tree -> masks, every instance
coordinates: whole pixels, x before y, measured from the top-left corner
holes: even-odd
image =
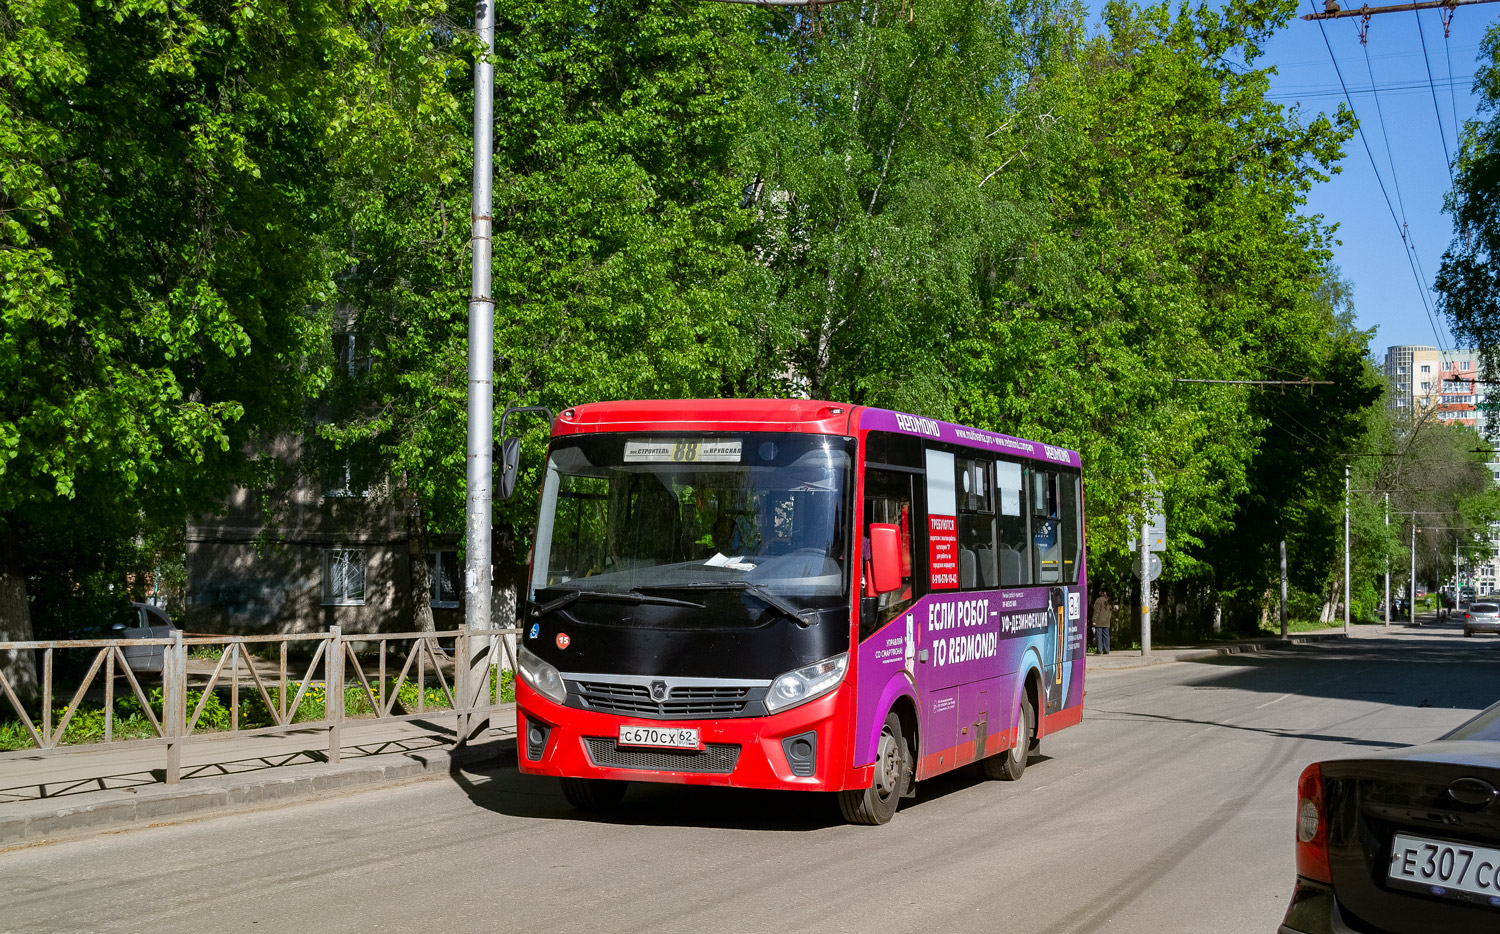
[[[1330,171],[1350,130],[1347,118],[1304,120],[1267,99],[1267,72],[1254,68],[1261,39],[1289,14],[1285,3],[1235,3],[1220,11],[1110,5],[1104,37],[1075,36],[1047,98],[1051,123],[1017,121],[1008,146],[1045,191],[1050,219],[1011,255],[977,328],[953,353],[961,372],[960,410],[968,421],[1077,447],[1089,468],[1088,503],[1091,569],[1118,573],[1151,486],[1163,494],[1171,525],[1167,580],[1207,588],[1209,599],[1229,582],[1217,579],[1211,540],[1238,536],[1257,454],[1268,441],[1267,397],[1243,386],[1198,384],[1181,380],[1321,379],[1336,371],[1335,405],[1325,410],[1323,395],[1306,399],[1314,434],[1368,405],[1373,395],[1363,383],[1363,342],[1352,341],[1317,296],[1328,280],[1328,229],[1299,211],[1307,189]]]
[[[1486,372],[1500,372],[1500,267],[1496,264],[1500,257],[1500,25],[1491,25],[1480,47],[1488,62],[1475,71],[1474,87],[1479,96],[1478,112],[1489,115],[1487,120],[1471,120],[1464,126],[1452,185],[1444,209],[1452,216],[1458,232],[1442,259],[1435,282],[1439,305],[1451,323],[1455,339],[1478,349]]]
[[[1059,62],[1058,37],[1067,31],[1051,23],[1062,7],[1046,1],[1015,8],[990,0],[939,0],[916,7],[903,3],[843,4],[795,17],[768,15],[759,42],[768,58],[757,68],[753,112],[739,158],[759,220],[749,242],[760,273],[758,303],[748,315],[749,366],[735,388],[742,392],[790,393],[880,405],[942,417],[955,415],[959,382],[953,361],[975,330],[995,279],[1009,276],[1009,261],[1048,215],[1043,201],[1005,170],[1019,155],[1004,136],[1017,122],[1047,121],[1047,100],[1033,88]]]
[[[406,19],[407,4],[378,2],[356,10],[316,0],[238,4],[17,0],[0,19],[0,400],[0,638],[29,638],[31,629],[26,590],[27,561],[43,541],[134,540],[219,504],[232,484],[254,482],[256,441],[298,424],[304,402],[326,379],[328,302],[346,228],[336,220],[329,145],[360,115],[360,91],[371,83],[371,47],[393,36],[384,27]],[[30,666],[21,660],[10,676],[30,683]]]
[[[497,414],[508,403],[565,406],[599,399],[713,394],[735,349],[746,255],[737,239],[749,218],[727,164],[732,142],[742,132],[751,35],[736,25],[751,13],[706,6],[687,17],[672,3],[642,0],[604,6],[572,0],[562,3],[520,2],[498,10],[494,233],[495,395]],[[369,440],[386,460],[423,535],[462,530],[465,468],[467,233],[469,187],[467,47],[436,44],[453,79],[433,70],[375,96],[391,104],[392,121],[408,127],[386,158],[354,165],[338,191],[349,213],[352,268],[339,282],[340,293],[371,342],[375,363],[362,399],[322,433],[343,445]],[[523,558],[527,531],[534,520],[537,465],[545,433],[536,421],[515,426],[530,433],[517,499],[497,506],[497,566],[513,566]],[[420,84],[427,118],[402,102]]]

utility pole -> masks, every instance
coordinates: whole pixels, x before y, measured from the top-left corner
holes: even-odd
[[[1415,626],[1415,591],[1416,539],[1417,531],[1416,520],[1417,514],[1414,510],[1412,514],[1410,559],[1411,563],[1409,591],[1409,623]]]
[[[1349,490],[1349,466],[1346,462],[1344,466],[1344,636],[1349,636]]]
[[[1384,618],[1385,626],[1389,627],[1391,622],[1390,563],[1390,556],[1388,552],[1385,557]],[[1390,502],[1389,491],[1384,494],[1385,516],[1385,524],[1387,531],[1386,545],[1389,544],[1388,532],[1390,524],[1390,512],[1389,508]]]
[[[1152,584],[1150,572],[1150,505],[1148,501],[1144,511],[1144,520],[1141,525],[1140,539],[1141,575],[1141,633],[1143,657],[1151,655],[1151,602]]]
[[[1279,547],[1280,581],[1280,593],[1279,616],[1281,636],[1283,640],[1288,638],[1289,617],[1288,612],[1288,582],[1286,541],[1284,537],[1280,540]]]
[[[1459,571],[1459,537],[1455,533],[1454,554],[1454,609],[1460,608],[1461,603],[1461,585]]]
[[[471,293],[469,298],[466,514],[465,626],[471,630],[491,627],[492,586],[493,378],[494,301],[491,292],[493,137],[493,64],[495,17],[493,0],[476,0],[475,23],[480,46],[474,69],[473,169],[471,207]]]

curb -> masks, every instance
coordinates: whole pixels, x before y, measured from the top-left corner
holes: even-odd
[[[1086,671],[1131,670],[1176,662],[1196,660],[1233,655],[1258,653],[1268,648],[1284,647],[1304,643],[1343,640],[1350,637],[1341,633],[1318,633],[1290,636],[1286,639],[1272,639],[1233,643],[1190,649],[1153,651],[1151,658],[1130,657],[1136,664],[1087,664]],[[1100,656],[1093,655],[1088,657],[1091,663]]]
[[[475,767],[506,759],[515,753],[516,741],[513,735],[456,749],[438,749],[400,754],[399,760],[348,766],[291,766],[294,774],[246,780],[192,779],[189,786],[164,787],[143,793],[119,789],[89,794],[90,802],[60,807],[52,801],[22,802],[12,813],[0,815],[0,851],[61,840],[273,807],[349,791],[362,790],[439,777],[461,768]]]

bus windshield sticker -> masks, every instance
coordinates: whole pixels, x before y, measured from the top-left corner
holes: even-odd
[[[1000,493],[1001,515],[1012,516],[1021,516],[1020,498],[1022,487],[1022,470],[1020,464],[1003,460],[996,463],[997,477],[997,487]]]
[[[625,443],[623,460],[627,463],[739,463],[741,459],[742,441],[738,439],[681,439],[629,440]]]

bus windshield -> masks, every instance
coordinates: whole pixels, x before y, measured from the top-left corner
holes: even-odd
[[[806,598],[847,595],[849,441],[841,437],[798,433],[629,433],[574,436],[555,441],[548,458],[534,551],[531,593],[549,589],[554,597],[575,590],[612,593],[680,587],[754,587],[810,606]]]

